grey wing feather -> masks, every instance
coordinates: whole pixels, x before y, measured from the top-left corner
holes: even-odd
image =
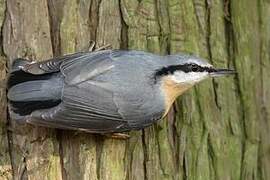
[[[113,68],[112,60],[109,55],[110,55],[111,51],[109,50],[105,50],[107,51],[100,51],[89,54],[82,56],[78,59],[74,59],[67,61],[63,62],[63,63],[60,68],[62,73],[65,77],[65,82],[70,85],[75,84],[81,83],[97,76],[104,73],[112,68]]]
[[[63,56],[54,58],[43,61],[37,62],[29,63],[23,66],[21,69],[26,72],[37,75],[42,74],[57,72],[60,70],[60,67],[62,63],[66,61],[78,59],[83,56],[85,56],[91,52],[79,52],[74,54],[70,54]]]
[[[82,87],[72,86],[66,89],[64,93],[62,103],[57,107],[47,110],[41,110],[37,111],[32,114],[33,117],[29,120],[31,124],[32,123],[50,126],[55,128],[74,129],[97,133],[103,133],[117,131],[126,130],[128,123],[118,112],[118,108],[115,104],[113,100],[113,93],[99,87],[91,85],[87,85],[86,87]]]

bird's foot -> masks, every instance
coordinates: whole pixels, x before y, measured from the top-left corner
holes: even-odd
[[[94,42],[96,41],[91,40],[89,43],[88,51],[91,52],[93,52],[95,48],[96,43]]]
[[[114,133],[110,134],[105,134],[105,136],[110,138],[122,140],[126,140],[130,138],[131,137],[127,134],[121,133]]]
[[[97,46],[95,41],[91,40],[89,43],[88,51],[91,52],[103,50],[110,49],[112,48],[110,44],[105,45],[98,47],[100,46]]]

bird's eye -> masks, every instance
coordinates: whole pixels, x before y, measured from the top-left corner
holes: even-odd
[[[193,64],[191,64],[190,67],[191,71],[196,72],[200,71],[199,70],[199,67],[197,65]]]

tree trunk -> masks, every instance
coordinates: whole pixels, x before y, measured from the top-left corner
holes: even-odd
[[[150,180],[159,179],[230,180],[248,179],[270,180],[270,174],[270,102],[270,0],[100,0],[0,0],[1,43],[0,70],[1,87],[0,92],[1,123],[0,128],[0,179],[29,179],[33,180],[44,179],[101,179],[115,180],[126,179]],[[223,78],[202,82],[177,100],[167,117],[151,127],[143,130],[130,132],[130,140],[117,140],[79,132],[50,129],[21,124],[7,118],[5,81],[8,68],[15,57],[24,57],[35,60],[44,60],[54,56],[86,50],[90,40],[96,41],[98,45],[111,44],[114,48],[143,50],[161,54],[173,54],[181,52],[196,54],[207,59],[217,67],[229,67],[237,70],[238,74],[233,78]]]

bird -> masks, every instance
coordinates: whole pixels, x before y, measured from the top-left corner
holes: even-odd
[[[98,134],[121,133],[145,128],[155,123],[159,120],[165,117],[176,98],[192,87],[205,79],[209,78],[235,74],[235,70],[216,68],[205,60],[196,56],[186,54],[164,55],[159,55],[148,52],[133,50],[118,50],[109,49],[90,52],[79,52],[58,57],[39,62],[36,62],[21,58],[15,59],[11,67],[10,74],[7,83],[8,90],[7,94],[8,100],[10,117],[16,121],[52,128],[82,131]]]

